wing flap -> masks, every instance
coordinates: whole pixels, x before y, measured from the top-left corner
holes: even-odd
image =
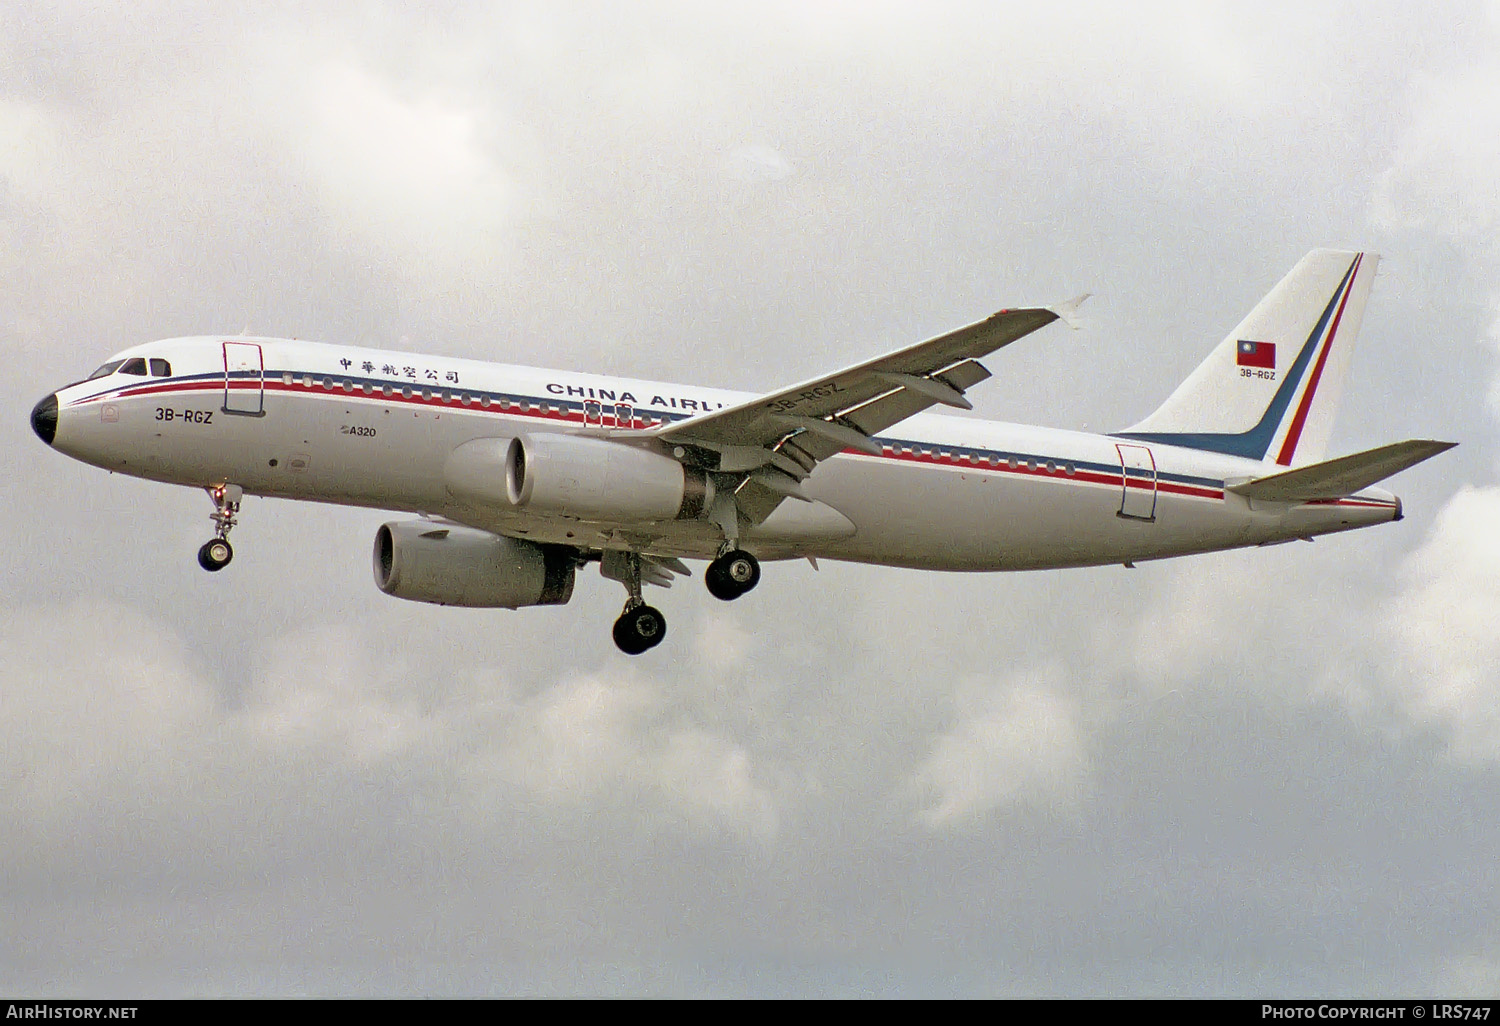
[[[873,435],[937,404],[959,406],[949,398],[954,396],[963,403],[963,408],[970,408],[962,395],[965,390],[989,378],[991,373],[976,360],[969,359],[928,377],[920,378],[904,375],[880,375],[886,379],[901,383],[901,387],[878,397],[849,411],[841,418],[867,435]]]
[[[691,571],[680,559],[668,556],[638,554],[641,583],[670,589],[676,576],[691,576]],[[630,551],[609,549],[601,553],[600,566],[601,576],[624,583],[629,580],[631,572],[629,562]]]
[[[1429,440],[1408,440],[1261,478],[1228,486],[1228,490],[1251,499],[1275,502],[1301,502],[1348,496],[1454,447],[1457,443]]]
[[[904,388],[875,399],[848,413],[844,419],[867,435],[874,435],[904,420],[933,406],[935,401],[922,393]]]

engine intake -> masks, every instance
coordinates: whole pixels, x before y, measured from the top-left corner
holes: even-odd
[[[570,600],[575,580],[576,553],[567,547],[544,545],[457,526],[418,520],[386,523],[378,529],[374,542],[373,563],[375,581],[380,590],[395,597],[444,605],[490,608],[518,608],[527,606],[564,604]]]

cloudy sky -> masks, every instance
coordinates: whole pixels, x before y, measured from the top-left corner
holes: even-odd
[[[0,448],[0,993],[33,995],[1452,995],[1500,991],[1500,519],[1494,443],[1500,431],[1500,6],[1457,2],[1089,4],[773,3],[725,5],[42,3],[0,5]],[[569,607],[515,612],[431,609],[380,595],[368,567],[380,513],[247,499],[233,567],[210,578],[194,562],[211,507],[200,493],[108,475],[48,451],[29,432],[30,405],[124,346],[162,336],[239,330],[763,390],[910,343],[1002,308],[1091,293],[1084,331],[1046,330],[994,358],[974,415],[1107,431],[1149,412],[1307,249],[1326,244],[1384,253],[1331,450],[1337,454],[1410,437],[1453,438],[1461,447],[1394,480],[1409,513],[1402,523],[1301,545],[1121,568],[978,577],[806,563],[769,566],[759,590],[732,606],[708,598],[697,579],[655,597],[672,624],[665,646],[630,661],[608,639],[623,592],[588,572]]]

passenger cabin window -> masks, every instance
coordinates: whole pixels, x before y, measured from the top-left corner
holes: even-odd
[[[120,373],[142,376],[147,374],[146,361],[142,358],[133,358],[126,361],[120,368]]]
[[[91,374],[87,380],[92,380],[110,375],[114,373],[122,366],[125,361],[121,360],[114,360],[104,364]]]
[[[157,358],[151,358],[149,361],[150,372],[152,376],[165,377],[171,376],[171,368],[168,360]]]

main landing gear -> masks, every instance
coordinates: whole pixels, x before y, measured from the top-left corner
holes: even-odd
[[[629,594],[622,613],[613,626],[613,639],[620,650],[629,655],[638,655],[661,643],[666,634],[666,621],[661,612],[643,601],[642,594],[641,562],[639,553],[625,553],[623,580]]]
[[[759,583],[761,573],[758,561],[751,553],[738,549],[727,549],[709,564],[705,576],[705,583],[710,593],[715,597],[725,601],[733,600],[750,591]]]
[[[630,655],[639,655],[663,641],[666,631],[666,622],[661,612],[643,602],[632,607],[628,602],[624,611],[614,624],[612,634],[617,647],[623,652]]]
[[[228,540],[228,533],[237,522],[236,518],[244,492],[239,486],[226,484],[210,487],[206,489],[215,506],[215,512],[210,516],[216,526],[216,536],[201,547],[198,552],[198,560],[203,569],[215,573],[230,563],[233,557],[233,550]]]
[[[642,562],[639,553],[628,552],[605,556],[605,575],[623,582],[629,594],[622,613],[613,626],[613,639],[620,650],[630,655],[638,655],[658,645],[666,635],[666,622],[661,612],[645,603],[642,597]],[[737,598],[754,588],[760,580],[761,573],[759,563],[755,556],[743,550],[727,546],[710,564],[705,577],[708,590],[717,598],[727,601]]]

